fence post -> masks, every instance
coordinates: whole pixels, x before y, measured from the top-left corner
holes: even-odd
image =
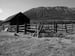
[[[19,25],[15,25],[17,26],[16,32],[18,33],[19,31]]]
[[[36,28],[37,32],[37,39],[39,36],[39,28],[38,30],[39,25],[37,23],[36,26],[37,30]]]
[[[72,33],[73,31],[73,22],[72,24]]]
[[[26,34],[26,24],[24,24],[24,34]]]
[[[65,24],[66,34],[67,32],[67,25]]]
[[[57,23],[54,22],[54,27],[56,33],[57,31]]]

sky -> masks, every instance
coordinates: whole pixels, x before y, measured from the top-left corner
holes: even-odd
[[[74,7],[75,7],[75,0],[0,0],[0,20],[4,20],[8,17],[19,12],[24,12],[30,9],[38,7],[42,7],[43,6],[48,7],[61,6]]]

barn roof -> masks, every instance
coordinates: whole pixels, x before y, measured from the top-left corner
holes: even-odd
[[[27,16],[26,16],[21,12],[18,13],[8,17],[5,21],[4,19],[5,22],[9,21],[15,17],[15,16],[20,15],[24,15],[27,19]]]
[[[21,12],[20,12],[16,14],[8,17],[7,19],[2,22],[2,24],[7,23],[7,22],[11,24],[11,25],[15,25],[20,24],[20,25],[30,23],[30,19],[25,15]]]

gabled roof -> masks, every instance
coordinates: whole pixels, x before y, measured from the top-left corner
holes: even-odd
[[[5,22],[9,21],[16,16],[20,14],[20,15],[24,15],[26,18],[27,16],[26,17],[22,12],[20,12],[16,14],[8,17],[5,21],[4,19]]]

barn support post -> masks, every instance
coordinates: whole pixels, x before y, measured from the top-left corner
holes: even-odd
[[[26,34],[27,30],[26,32],[27,27],[26,23],[25,25],[24,23],[24,34]]]
[[[19,25],[18,24],[16,25],[17,27],[16,31],[18,34],[19,30]]]

